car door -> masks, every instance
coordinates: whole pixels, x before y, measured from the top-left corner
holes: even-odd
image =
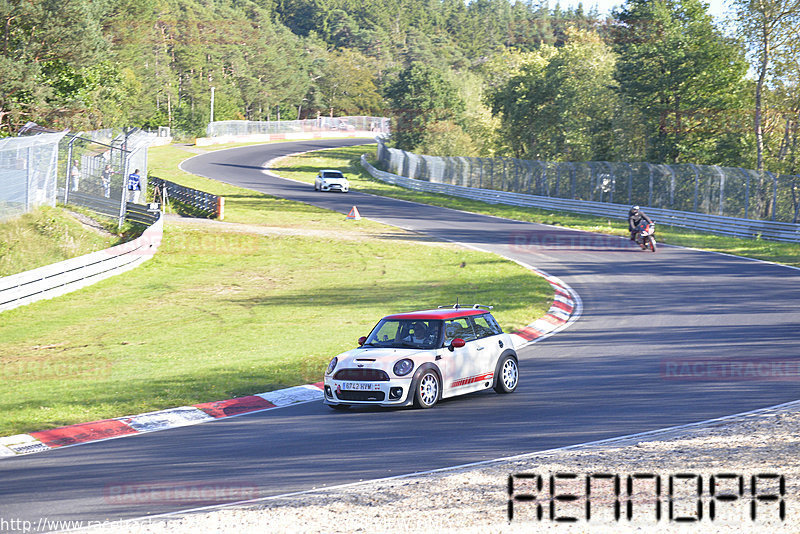
[[[474,316],[470,318],[476,337],[476,364],[481,372],[488,373],[494,373],[499,355],[503,352],[504,348],[502,341],[502,331],[499,326],[489,314]]]
[[[455,348],[451,353],[446,347],[443,351],[444,356],[443,377],[443,398],[468,392],[483,388],[483,379],[481,370],[479,345],[473,326],[468,317],[444,320],[445,334],[444,343],[447,348],[454,338],[462,338],[465,342],[465,347]]]

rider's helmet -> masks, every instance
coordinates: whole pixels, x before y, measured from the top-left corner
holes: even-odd
[[[638,205],[635,205],[630,208],[630,213],[633,214],[638,213],[640,209]]]

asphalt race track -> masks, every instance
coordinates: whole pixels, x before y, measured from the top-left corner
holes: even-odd
[[[263,171],[264,163],[282,154],[360,143],[356,140],[282,143],[211,152],[184,162],[184,170],[267,193],[346,213],[356,204],[363,217],[489,250],[537,267],[566,281],[583,298],[583,316],[566,331],[520,351],[521,384],[511,397],[485,392],[445,401],[431,410],[353,410],[337,413],[318,402],[175,429],[0,460],[0,518],[27,520],[101,520],[139,517],[195,507],[198,503],[158,497],[153,491],[115,499],[117,488],[207,485],[242,489],[244,498],[268,496],[467,463],[694,422],[800,399],[800,378],[777,380],[741,376],[734,379],[689,380],[673,374],[677,361],[769,362],[800,361],[800,271],[734,257],[664,246],[655,254],[640,251],[623,239],[500,219],[361,194],[317,193],[312,186],[270,176]],[[364,335],[374,325],[364,324]]]

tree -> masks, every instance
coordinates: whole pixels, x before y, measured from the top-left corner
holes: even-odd
[[[764,156],[763,99],[765,86],[774,54],[781,54],[800,38],[800,0],[735,0],[734,4],[737,14],[739,26],[748,42],[754,57],[758,75],[755,90],[754,115],[754,128],[757,154],[756,169],[761,174],[764,169]]]
[[[81,91],[80,83],[89,79],[81,75],[81,70],[101,58],[107,44],[101,34],[96,8],[89,0],[77,0],[66,2],[47,0],[32,2],[17,0],[0,0],[2,31],[0,35],[0,131],[12,131],[28,120],[35,120],[49,126],[69,126],[72,117],[85,111],[84,103],[75,95]],[[48,81],[61,82],[61,92],[54,92]]]
[[[392,109],[390,111],[394,119],[392,139],[397,147],[406,150],[412,150],[421,143],[428,126],[435,122],[450,120],[458,123],[464,108],[463,102],[459,97],[456,90],[444,77],[440,72],[425,64],[414,63],[401,72],[397,80],[388,87],[387,94]]]
[[[620,121],[630,118],[631,114],[624,112],[621,100],[617,94],[614,73],[616,57],[607,45],[594,33],[575,29],[567,30],[567,43],[561,48],[545,45],[535,52],[525,54],[524,62],[517,73],[490,94],[489,101],[494,113],[502,117],[501,135],[512,155],[519,158],[579,161],[612,159],[621,155],[618,148],[628,146],[620,139],[632,133],[633,127],[621,128]]]
[[[647,158],[652,161],[675,163],[685,161],[700,163],[720,163],[715,153],[716,141],[725,125],[718,117],[743,108],[747,64],[740,46],[720,33],[706,12],[707,5],[698,0],[630,0],[615,15],[617,24],[613,31],[614,49],[619,55],[616,73],[621,92],[646,120]]]
[[[329,115],[340,114],[346,115],[362,113],[367,114],[377,113],[382,108],[382,99],[374,84],[372,62],[360,53],[353,50],[343,50],[328,54],[323,64],[318,78],[314,83],[316,100]]]

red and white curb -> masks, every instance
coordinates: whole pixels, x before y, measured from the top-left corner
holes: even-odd
[[[278,408],[296,404],[323,400],[322,383],[299,386],[253,395],[220,401],[204,403],[142,414],[73,425],[63,427],[0,438],[0,458],[46,451],[53,449],[126,436],[197,424],[219,419]]]
[[[569,286],[558,278],[529,265],[521,264],[525,267],[533,271],[546,280],[553,288],[555,292],[554,299],[547,313],[521,329],[510,334],[514,342],[515,350],[542,340],[568,327],[579,318],[582,310],[582,302],[577,293]]]

